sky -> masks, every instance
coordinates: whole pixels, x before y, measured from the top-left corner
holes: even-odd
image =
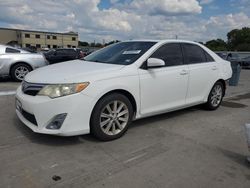
[[[71,31],[78,32],[81,41],[94,42],[108,42],[114,40],[147,39],[171,39],[177,37],[182,39],[205,42],[206,41],[219,38],[226,40],[226,34],[233,29],[245,27],[250,27],[250,0],[34,0],[0,0],[0,27],[48,31],[53,32],[66,32]]]

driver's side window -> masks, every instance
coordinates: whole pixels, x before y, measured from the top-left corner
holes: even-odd
[[[154,52],[151,56],[151,58],[156,58],[161,59],[165,62],[165,66],[173,66],[182,65],[183,63],[183,57],[181,47],[182,46],[178,43],[169,43],[162,46]]]

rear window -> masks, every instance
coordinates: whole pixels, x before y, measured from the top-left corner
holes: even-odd
[[[206,62],[214,62],[215,61],[210,54],[209,54],[205,51],[204,51],[206,58]]]
[[[20,50],[19,50],[12,48],[7,47],[5,51],[5,53],[20,53]]]
[[[186,58],[187,63],[190,64],[195,64],[200,63],[207,62],[207,60],[203,49],[197,45],[191,44],[183,44],[183,47]]]
[[[70,55],[75,56],[77,52],[75,51],[77,50],[71,49],[67,50],[64,52],[68,55]]]

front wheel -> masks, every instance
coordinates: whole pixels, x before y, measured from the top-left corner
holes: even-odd
[[[223,84],[220,82],[216,82],[211,90],[209,95],[208,97],[207,104],[206,102],[205,107],[209,110],[216,110],[220,105],[222,101],[224,94],[225,90]]]
[[[133,113],[133,109],[131,103],[126,96],[123,95],[118,93],[113,93],[102,98],[96,105],[91,115],[90,128],[92,134],[99,139],[105,141],[113,140],[118,138],[122,136],[127,130],[130,123],[132,119]]]
[[[12,68],[10,74],[11,72],[11,75],[12,79],[16,81],[21,82],[24,78],[31,70],[31,69],[28,65],[21,63],[20,63],[16,65]]]

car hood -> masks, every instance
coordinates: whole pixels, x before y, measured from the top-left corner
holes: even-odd
[[[26,75],[25,80],[26,81],[32,83],[46,83],[50,84],[71,83],[77,83],[87,81],[102,79],[109,76],[111,72],[115,72],[121,69],[125,66],[123,65],[118,65],[101,63],[91,62],[80,60],[72,60],[74,61],[69,61],[48,66],[37,69],[33,71]]]

